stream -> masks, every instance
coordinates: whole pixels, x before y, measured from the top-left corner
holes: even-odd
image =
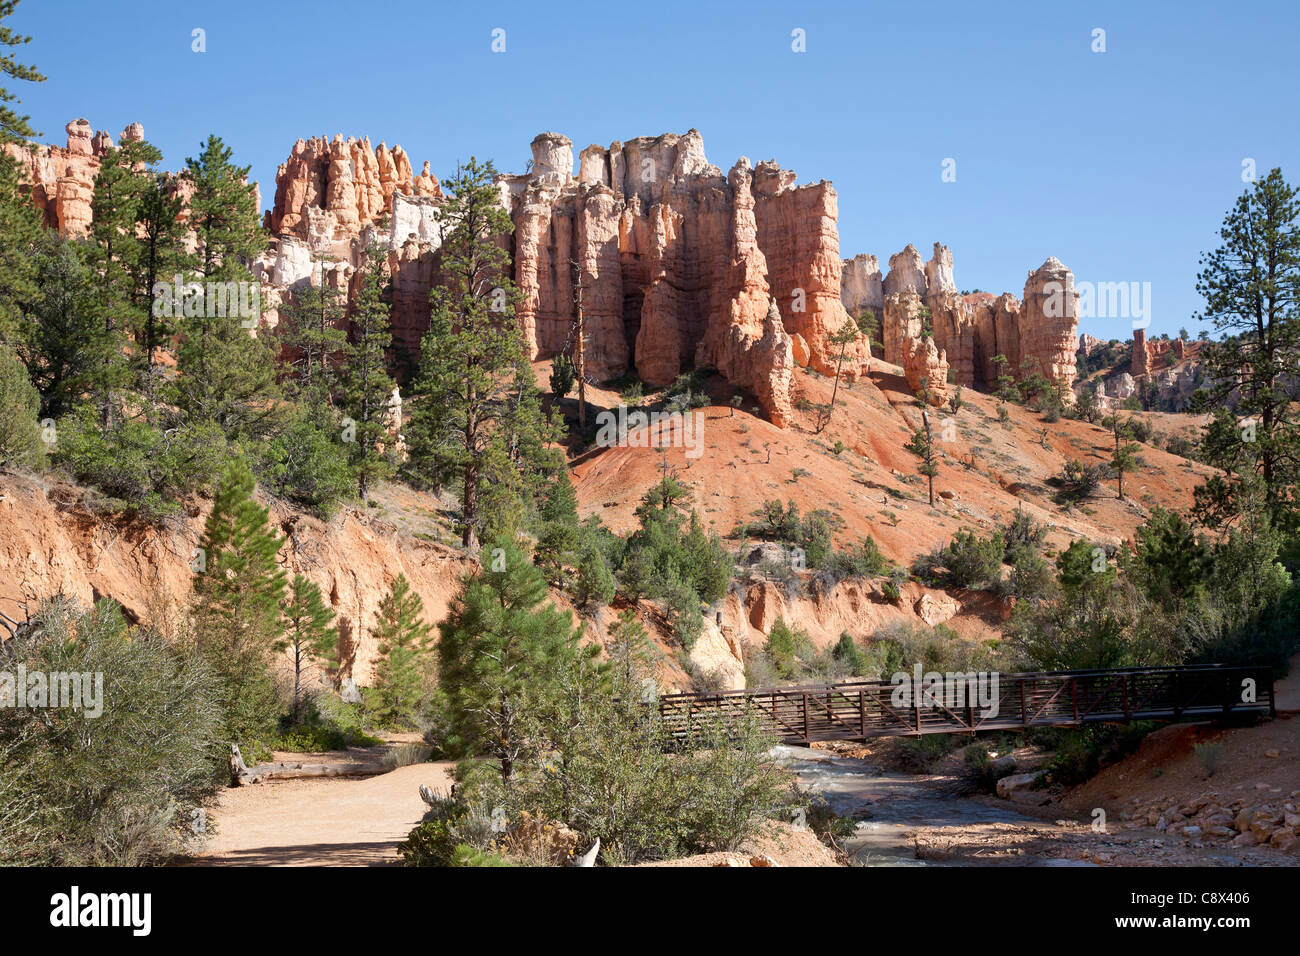
[[[1007,808],[989,806],[958,795],[950,795],[928,789],[910,774],[888,771],[862,760],[795,746],[781,745],[773,749],[778,761],[796,774],[802,787],[823,795],[838,816],[862,816],[854,835],[841,842],[852,866],[935,866],[958,865],[916,859],[913,842],[903,834],[919,825],[959,827],[993,823],[1030,824],[1041,822]],[[1070,860],[1019,858],[1017,865],[1048,866],[1081,865]]]

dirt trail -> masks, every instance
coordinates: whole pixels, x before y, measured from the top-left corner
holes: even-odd
[[[412,764],[375,777],[289,780],[223,790],[209,814],[218,830],[196,862],[200,865],[290,866],[363,866],[388,865],[397,861],[396,846],[420,820],[426,808],[417,791],[422,783],[444,793],[451,785],[451,762]]]

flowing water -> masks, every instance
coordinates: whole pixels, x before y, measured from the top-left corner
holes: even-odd
[[[911,840],[903,835],[919,825],[960,827],[993,823],[1030,824],[1041,822],[1007,808],[989,806],[958,795],[948,795],[925,788],[913,775],[887,771],[862,760],[838,756],[828,752],[783,745],[774,749],[779,761],[795,773],[803,787],[821,794],[839,816],[862,817],[853,836],[841,842],[855,866],[915,866],[954,865],[918,860]],[[1017,865],[1071,865],[1073,861],[1019,858]]]

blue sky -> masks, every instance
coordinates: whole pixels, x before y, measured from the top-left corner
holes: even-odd
[[[404,145],[417,171],[425,159],[440,176],[471,153],[505,171],[522,171],[535,133],[553,129],[584,145],[699,128],[711,161],[727,170],[740,155],[776,159],[806,182],[829,178],[838,190],[842,255],[868,251],[886,259],[911,241],[928,257],[935,239],[952,247],[958,287],[1021,293],[1026,272],[1054,254],[1082,281],[1151,283],[1151,334],[1192,329],[1198,254],[1216,243],[1218,223],[1242,188],[1243,159],[1299,182],[1300,3],[1004,3],[626,3],[242,2],[24,0],[8,25],[34,37],[19,59],[37,64],[49,81],[14,85],[44,142],[64,143],[64,123],[79,116],[114,135],[135,120],[176,169],[210,131],[222,136],[261,183],[264,204],[272,201],[275,170],[297,138],[338,132]],[[1127,339],[1132,322],[1125,317],[1083,320],[1083,331]],[[191,30],[206,30],[206,53],[191,52]],[[506,52],[492,53],[492,29],[505,29]],[[794,29],[806,31],[806,53],[791,51]],[[1105,29],[1106,53],[1091,51],[1096,28]],[[942,163],[955,159],[956,181],[942,182]]]

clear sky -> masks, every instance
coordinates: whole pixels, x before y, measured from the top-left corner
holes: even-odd
[[[417,172],[424,159],[442,177],[460,157],[491,158],[501,171],[522,172],[534,135],[550,129],[571,137],[576,148],[697,127],[711,161],[726,170],[741,156],[776,159],[806,182],[829,178],[838,190],[841,251],[888,257],[912,241],[927,259],[936,239],[952,247],[958,287],[1021,293],[1026,272],[1055,254],[1082,282],[1150,282],[1151,334],[1192,330],[1198,254],[1216,243],[1220,219],[1243,188],[1242,163],[1252,158],[1261,173],[1280,165],[1291,183],[1300,183],[1300,2],[1274,2],[920,3],[687,2],[497,3],[146,0],[24,0],[8,25],[34,37],[21,56],[50,77],[44,85],[14,85],[44,142],[63,144],[65,122],[80,116],[115,136],[133,120],[164,153],[166,168],[179,168],[211,131],[221,135],[261,183],[264,205],[273,201],[275,170],[299,137],[340,132],[404,145]],[[1127,339],[1131,317],[1083,319],[1082,331]],[[206,30],[206,53],[192,52],[193,29]],[[505,53],[491,51],[495,28],[505,29]],[[955,181],[943,182],[944,160],[955,160]],[[1105,52],[1092,52],[1097,28],[1105,30]],[[793,52],[795,29],[804,31],[806,52]]]

